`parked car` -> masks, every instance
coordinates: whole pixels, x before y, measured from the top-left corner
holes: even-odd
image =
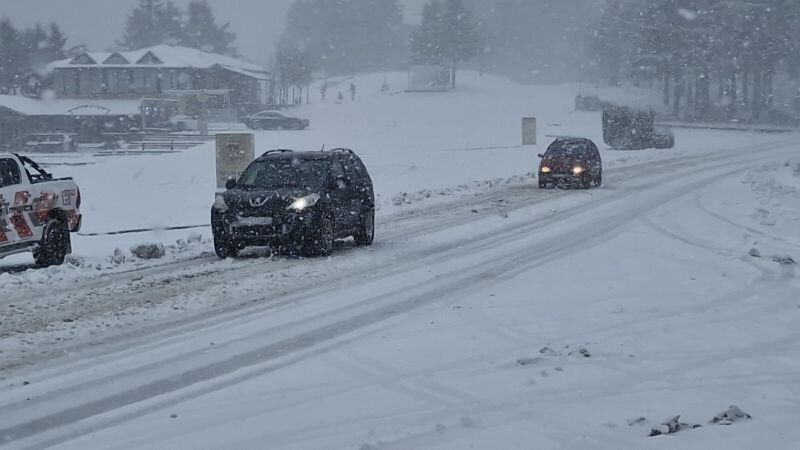
[[[539,188],[546,188],[550,186],[576,186],[588,189],[593,186],[598,187],[602,186],[602,159],[596,146],[590,139],[580,138],[558,138],[550,145],[545,153],[538,155],[541,159],[538,172],[538,180]]]
[[[37,134],[30,134],[23,139],[24,147],[24,151],[28,153],[61,153],[76,152],[78,149],[77,144],[74,139],[76,135],[64,133],[39,133]]]
[[[331,254],[334,240],[352,236],[357,245],[368,246],[374,242],[375,199],[372,181],[363,161],[350,149],[335,149],[330,151],[296,152],[289,150],[275,150],[267,152],[250,164],[238,180],[228,180],[225,192],[218,194],[210,212],[215,250],[220,258],[235,257],[241,249],[250,246],[287,247],[305,256],[326,256]]]
[[[29,158],[13,154],[0,154],[0,258],[19,253],[31,251],[36,263],[41,266],[61,265],[72,251],[70,233],[79,231],[83,219],[80,213],[81,197],[79,188],[71,178],[56,179]]]
[[[248,128],[255,129],[287,129],[300,130],[308,128],[310,124],[309,120],[286,116],[283,112],[273,110],[260,112],[243,118],[243,122]]]
[[[639,110],[627,107],[613,106],[608,106],[603,109],[602,125],[604,142],[612,148],[620,150],[641,150],[649,148],[656,148],[661,149],[674,147],[676,141],[670,129],[655,126],[655,112],[651,110]]]

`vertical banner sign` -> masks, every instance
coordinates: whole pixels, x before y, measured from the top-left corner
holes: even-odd
[[[216,135],[216,165],[217,189],[224,189],[227,180],[231,178],[238,179],[246,168],[255,158],[254,134],[220,134]]]
[[[522,118],[522,146],[533,145],[537,145],[537,118]]]

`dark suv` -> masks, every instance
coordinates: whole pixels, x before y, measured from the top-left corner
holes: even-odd
[[[220,258],[235,257],[240,250],[248,246],[288,247],[304,256],[326,256],[331,254],[334,240],[352,236],[357,245],[366,246],[373,244],[374,234],[375,200],[372,181],[361,159],[350,149],[335,149],[330,151],[296,152],[289,150],[275,150],[267,152],[249,165],[238,180],[228,180],[226,191],[217,195],[211,213],[215,251]]]
[[[544,155],[538,155],[541,159],[538,172],[539,188],[546,188],[551,185],[575,185],[587,189],[593,186],[599,187],[602,183],[602,161],[597,147],[591,140],[583,138],[557,138],[548,148]]]

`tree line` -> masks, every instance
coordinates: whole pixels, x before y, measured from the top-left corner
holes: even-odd
[[[675,117],[703,120],[773,120],[780,114],[776,106],[790,106],[800,112],[800,94],[797,83],[800,73],[800,2],[792,0],[727,1],[711,0],[607,0],[597,21],[593,24],[587,37],[589,53],[598,71],[609,84],[618,85],[624,82],[661,85],[664,103],[670,106]],[[775,87],[787,88],[795,87],[780,99]]]
[[[236,39],[236,34],[228,30],[229,24],[218,24],[211,8],[206,0],[191,1],[184,12],[171,1],[155,0],[139,0],[139,4],[128,15],[124,34],[118,42],[120,47],[132,50],[148,47],[164,43],[170,43],[236,57],[238,53],[233,43]]]
[[[37,77],[32,77],[43,70],[48,63],[66,57],[66,38],[60,27],[54,23],[47,25],[37,24],[30,28],[20,29],[16,28],[8,18],[2,18],[0,22],[0,94],[12,94],[19,90],[25,90],[35,86],[28,86],[29,82],[34,84]]]
[[[480,52],[481,39],[471,11],[462,0],[430,0],[424,7],[421,27],[413,27],[404,23],[400,0],[295,0],[289,11],[285,30],[276,50],[273,67],[281,98],[291,97],[286,93],[307,90],[313,71],[321,71],[329,75],[337,75],[404,67],[410,64],[440,64],[452,69],[454,78],[459,63],[471,60]]]

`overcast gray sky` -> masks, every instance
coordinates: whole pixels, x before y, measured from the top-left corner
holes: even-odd
[[[139,0],[0,0],[0,17],[7,16],[18,27],[29,26],[39,22],[48,23],[56,20],[70,37],[70,44],[87,44],[91,50],[101,51],[113,46],[115,41],[122,35],[127,15]],[[231,22],[230,28],[238,34],[236,45],[244,57],[258,63],[267,64],[284,25],[286,14],[293,0],[209,0],[219,22]],[[402,0],[408,21],[417,22],[423,0]],[[191,0],[172,0],[183,8]]]

